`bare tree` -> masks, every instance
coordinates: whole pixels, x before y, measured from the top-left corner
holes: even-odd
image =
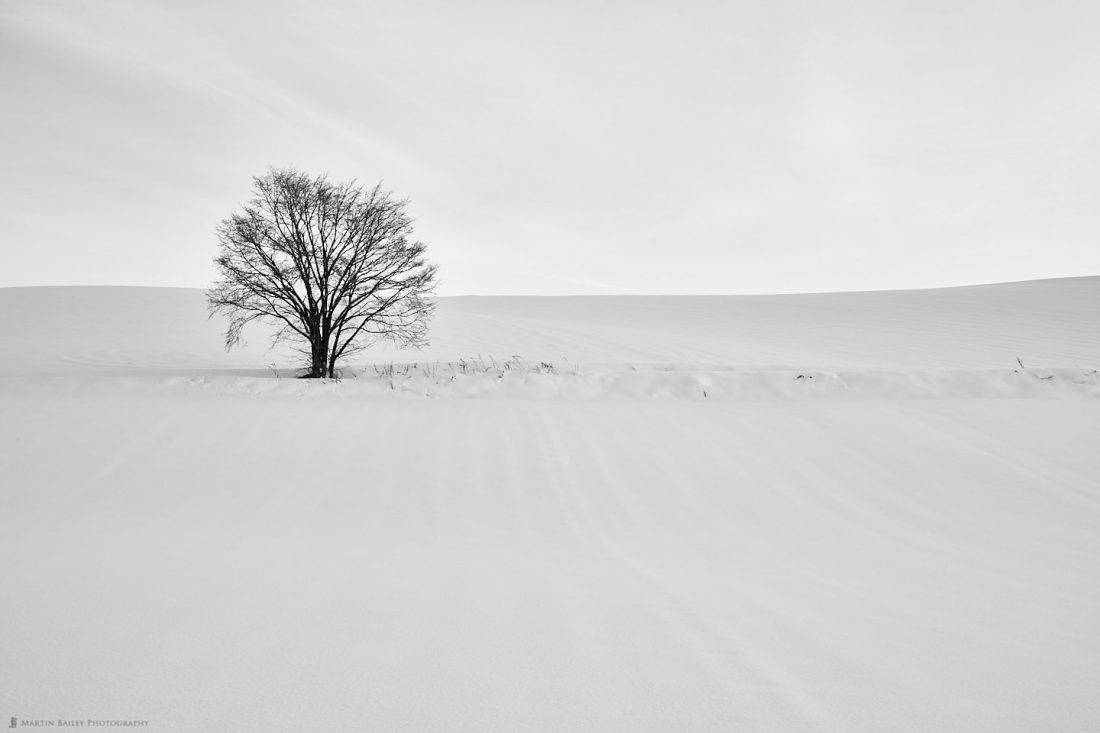
[[[271,169],[266,175],[254,178],[253,197],[241,210],[223,221],[218,229],[220,252],[214,260],[220,277],[207,292],[210,315],[227,315],[226,349],[239,344],[243,327],[256,320],[265,320],[278,326],[275,341],[291,340],[309,360],[309,377],[333,377],[338,359],[345,358],[382,338],[404,346],[426,345],[427,325],[434,306],[430,298],[437,268],[425,261],[425,244],[413,238],[412,218],[407,214],[407,202],[376,186],[366,190],[354,182],[332,183],[325,176],[313,177],[294,169]]]

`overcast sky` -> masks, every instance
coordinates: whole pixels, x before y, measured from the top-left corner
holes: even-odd
[[[749,293],[920,287],[1100,273],[1100,2],[558,2],[92,2],[0,1],[0,285],[105,284],[204,286],[211,280],[215,225],[247,197],[251,177],[276,164],[385,184],[407,197],[441,272],[441,293]]]

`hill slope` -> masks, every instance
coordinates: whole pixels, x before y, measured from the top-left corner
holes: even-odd
[[[429,348],[421,352],[375,349],[362,360],[445,361],[479,355],[501,359],[517,354],[531,361],[586,364],[685,364],[769,368],[1009,368],[1019,356],[1030,367],[1096,367],[1100,361],[1100,277],[917,291],[757,296],[462,297],[440,299]],[[262,369],[269,363],[290,367],[296,362],[286,351],[268,352],[268,334],[260,325],[248,334],[247,347],[227,354],[222,347],[222,322],[207,319],[202,292],[188,289],[76,287],[0,289],[0,374],[60,373],[118,371],[171,371]]]

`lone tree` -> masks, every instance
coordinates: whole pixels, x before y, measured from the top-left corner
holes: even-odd
[[[430,299],[437,268],[425,261],[425,244],[413,238],[413,222],[407,211],[407,202],[376,186],[367,190],[354,182],[332,183],[324,176],[312,177],[295,169],[273,169],[254,180],[252,200],[218,227],[220,254],[214,259],[220,277],[207,292],[210,315],[227,315],[226,349],[240,344],[242,328],[258,319],[276,324],[275,342],[291,340],[309,360],[309,377],[334,377],[337,361],[379,340],[389,340],[403,347],[426,345],[427,324],[434,307]]]

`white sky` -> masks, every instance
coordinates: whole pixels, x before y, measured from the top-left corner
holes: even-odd
[[[441,265],[442,294],[772,292],[918,287],[1100,273],[1100,2],[577,2],[437,2],[257,3],[0,0],[0,286],[54,284],[207,285],[217,222],[246,199],[251,177],[276,164],[385,184],[409,198],[432,257]]]

